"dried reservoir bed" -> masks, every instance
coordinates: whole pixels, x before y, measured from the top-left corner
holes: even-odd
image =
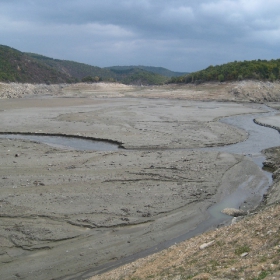
[[[0,261],[1,279],[66,279],[68,275],[79,274],[108,262],[137,252],[179,235],[192,229],[203,220],[207,218],[207,208],[232,192],[250,176],[248,187],[253,193],[256,182],[263,181],[265,177],[257,165],[242,155],[211,151],[199,151],[194,148],[225,145],[243,141],[247,138],[247,132],[216,121],[221,117],[233,115],[264,112],[262,105],[137,98],[109,98],[105,99],[77,98],[38,98],[2,100],[0,106],[0,116],[1,132],[59,134],[78,135],[120,142],[128,150],[108,151],[82,151],[64,150],[29,141],[0,139]]]

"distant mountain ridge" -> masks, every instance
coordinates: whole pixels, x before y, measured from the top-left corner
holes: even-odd
[[[175,72],[162,67],[145,66],[139,65],[137,66],[116,66],[106,67],[106,69],[115,70],[121,70],[119,71],[125,70],[137,68],[142,70],[150,72],[164,76],[171,78],[172,77],[178,77],[189,73],[185,72]]]
[[[21,52],[8,46],[0,45],[0,81],[5,82],[38,83],[73,83],[82,81],[83,82],[113,81],[129,84],[149,85],[158,84],[162,84],[168,81],[170,77],[177,77],[178,73],[161,67],[141,66],[117,66],[102,68],[82,63],[72,61],[55,59],[38,54]],[[185,73],[179,73],[182,75]]]
[[[215,66],[210,66],[200,71],[189,73],[175,72],[162,67],[142,66],[143,65],[133,66],[115,66],[103,68],[73,61],[55,59],[38,54],[22,52],[8,46],[0,45],[0,82],[38,83],[55,84],[62,83],[91,82],[107,81],[138,85],[158,85],[166,83],[201,83],[211,81],[217,82],[244,80],[266,80],[271,81],[280,80],[280,59],[266,61],[268,60],[237,61]]]

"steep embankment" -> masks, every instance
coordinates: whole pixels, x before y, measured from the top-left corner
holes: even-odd
[[[22,98],[20,97],[42,94],[66,96],[75,96],[79,95],[91,97],[97,96],[116,97],[125,96],[153,98],[183,99],[190,100],[224,101],[245,102],[255,102],[260,103],[269,102],[276,102],[280,100],[280,82],[244,81],[239,82],[217,83],[208,83],[197,85],[191,84],[152,86],[140,86],[126,85],[118,83],[86,83],[66,84],[54,85],[38,84],[0,83],[0,98]]]

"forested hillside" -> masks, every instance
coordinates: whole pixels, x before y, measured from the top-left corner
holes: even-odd
[[[105,69],[98,67],[72,61],[55,59],[37,54],[29,53],[26,55],[30,56],[37,61],[45,64],[54,69],[63,73],[65,73],[70,76],[72,76],[78,79],[82,79],[89,76],[92,77],[101,77],[104,79],[108,79],[113,78],[110,70]]]
[[[89,83],[103,81],[118,82],[126,84],[145,85],[158,85],[166,83],[199,83],[213,81],[225,82],[223,81],[254,80],[274,81],[280,79],[280,59],[267,61],[268,60],[262,60],[244,61],[240,62],[236,61],[218,66],[212,66],[200,71],[185,74],[171,71],[165,68],[160,67],[142,66],[117,66],[102,68],[82,63],[72,61],[55,59],[37,54],[21,52],[7,46],[0,45],[0,81],[5,82],[38,83],[45,83],[49,84],[62,83],[89,82]]]
[[[123,70],[140,69],[149,72],[153,73],[167,77],[171,78],[172,77],[178,77],[189,73],[183,72],[175,72],[162,67],[144,66],[140,65],[138,66],[116,66],[108,67],[106,68],[114,71],[115,70]]]
[[[43,63],[40,63],[28,55],[17,50],[9,47],[0,45],[0,81],[6,82],[39,83],[63,83],[65,82],[70,83],[75,81],[75,78],[65,73],[60,72],[53,68]]]
[[[148,85],[155,85],[162,84],[168,81],[169,78],[173,73],[175,77],[178,73],[159,67],[134,66],[114,67],[102,68],[82,63],[72,61],[55,59],[37,54],[31,53],[24,53],[12,48],[6,46],[0,45],[0,81],[5,82],[38,83],[49,83],[47,84],[59,83],[90,82],[88,83],[103,81],[118,82],[127,84]]]
[[[221,82],[226,81],[249,80],[247,79],[260,80],[265,80],[274,81],[280,79],[280,59],[267,61],[268,60],[257,60],[238,62],[237,61],[217,66],[210,66],[206,69],[176,78],[173,78],[169,81],[172,83],[197,83],[211,81],[219,81]]]
[[[131,68],[118,70],[114,68],[110,70],[116,75],[117,79],[118,80],[125,84],[146,85],[157,85],[166,83],[169,79],[170,78],[155,73],[146,71],[138,68]]]

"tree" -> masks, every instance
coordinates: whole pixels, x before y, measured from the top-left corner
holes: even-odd
[[[225,75],[221,74],[217,76],[219,77],[218,78],[219,82],[223,82],[225,79],[224,80],[224,76]]]
[[[272,73],[271,73],[269,77],[269,80],[272,82],[274,82],[276,79],[275,75]]]

